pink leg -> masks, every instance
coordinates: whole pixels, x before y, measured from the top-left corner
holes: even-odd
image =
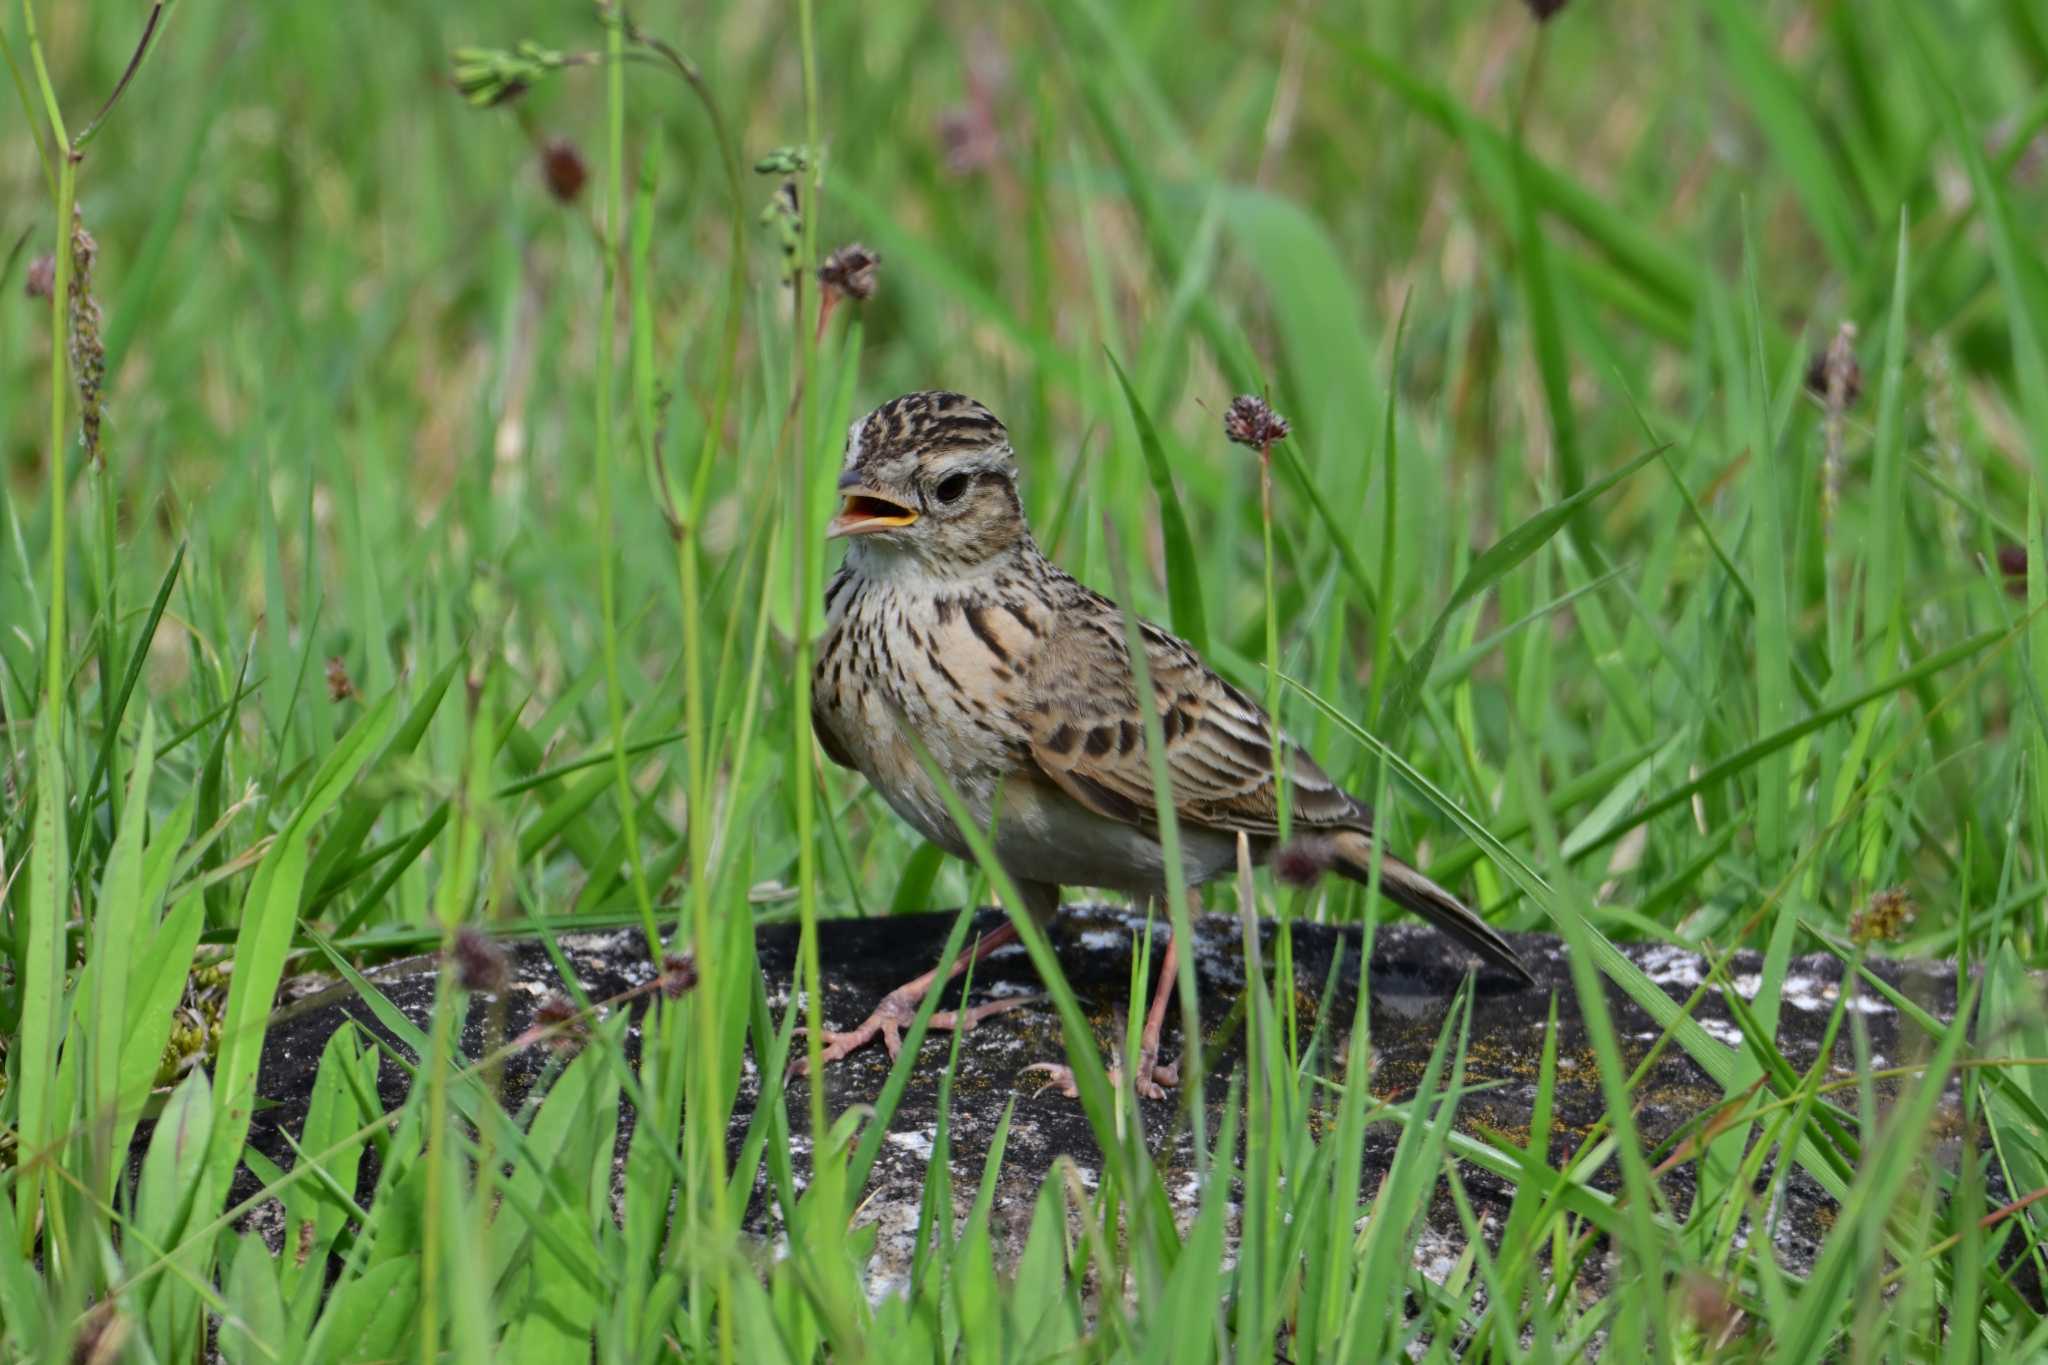
[[[1177,985],[1178,937],[1169,940],[1162,962],[1160,977],[1141,1037],[1138,1065],[1138,1091],[1149,1099],[1165,1099],[1163,1086],[1178,1086],[1179,1076],[1177,1064],[1162,1066],[1158,1062],[1163,1024],[1169,1000]]]
[[[1160,975],[1141,1035],[1135,1089],[1141,1097],[1154,1100],[1167,1099],[1166,1087],[1179,1085],[1178,1064],[1160,1065],[1158,1060],[1165,1013],[1177,981],[1178,940],[1169,938],[1162,961]],[[1043,1072],[1049,1077],[1042,1089],[1057,1088],[1068,1098],[1079,1098],[1072,1067],[1062,1064],[1038,1063],[1024,1069]],[[1112,1085],[1121,1086],[1121,1062],[1110,1066],[1109,1074]]]
[[[936,967],[886,995],[865,1020],[852,1031],[823,1031],[822,1061],[826,1064],[840,1060],[880,1035],[892,1060],[901,1050],[901,1030],[909,1026],[923,997],[938,983]],[[962,1010],[935,1012],[930,1021],[931,1027],[941,1029],[968,1028],[986,1018],[1032,1002],[1035,997],[1018,995]],[[948,977],[959,975],[973,964],[1018,938],[1013,924],[1005,923],[978,940],[973,949],[956,963]],[[796,1075],[804,1072],[808,1059],[800,1059],[794,1068]]]

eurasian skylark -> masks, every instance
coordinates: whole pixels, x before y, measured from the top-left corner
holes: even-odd
[[[917,832],[957,858],[973,856],[904,728],[911,728],[977,822],[993,829],[995,854],[1041,924],[1055,913],[1063,884],[1163,898],[1167,881],[1122,609],[1053,565],[1033,542],[1016,489],[1018,470],[1005,428],[981,403],[952,392],[918,392],[888,402],[851,427],[839,486],[844,502],[827,535],[849,539],[847,557],[824,591],[827,623],[811,686],[815,730],[829,758],[861,773]],[[1177,812],[1187,886],[1195,887],[1234,871],[1240,832],[1259,863],[1273,855],[1279,832],[1271,720],[1255,701],[1207,667],[1186,643],[1150,623],[1138,622]],[[1367,882],[1374,858],[1373,813],[1283,735],[1296,862]],[[1522,981],[1529,975],[1508,942],[1450,893],[1407,864],[1380,854],[1382,892]],[[894,990],[857,1029],[825,1034],[825,1061],[836,1060],[880,1035],[892,1053],[936,971]],[[1179,945],[1169,941],[1143,1037],[1136,1088],[1157,1099],[1178,1072],[1156,1060]],[[933,1021],[951,1028],[1017,1003],[1001,1001]],[[1009,924],[980,939],[971,961],[1016,937]]]

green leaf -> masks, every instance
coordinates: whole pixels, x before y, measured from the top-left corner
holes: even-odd
[[[59,1111],[56,1083],[67,961],[65,924],[69,917],[70,885],[65,819],[66,787],[55,713],[47,707],[38,711],[35,723],[36,809],[28,875],[26,951],[20,962],[21,1015],[19,1036],[9,1054],[19,1134],[16,1161],[22,1173],[15,1182],[16,1220],[24,1255],[31,1251],[39,1222],[40,1195],[47,1177],[38,1161],[56,1158],[70,1114]]]
[[[115,1148],[123,1150],[160,1067],[175,1019],[173,1011],[189,979],[194,950],[204,925],[204,900],[199,890],[188,891],[149,935],[138,935],[143,949],[136,955],[129,982],[129,1007],[120,1064],[121,1121]]]
[[[168,1252],[173,1266],[152,1282],[147,1297],[151,1335],[160,1342],[189,1340],[198,1323],[199,1304],[191,1282],[204,1277],[209,1248],[203,1246],[179,1247],[190,1221],[213,1212],[198,1203],[216,1117],[209,1083],[204,1071],[195,1068],[174,1092],[159,1118],[141,1169],[132,1227],[141,1239],[139,1262]]]
[[[359,1096],[376,1096],[377,1053],[363,1045],[356,1024],[346,1021],[327,1041],[316,1074],[294,1166],[318,1163],[332,1185],[354,1197],[362,1152],[361,1141],[348,1142],[374,1115],[365,1112]],[[285,1240],[292,1253],[280,1268],[281,1291],[296,1307],[301,1301],[307,1281],[324,1285],[328,1254],[352,1212],[331,1194],[328,1184],[316,1179],[294,1182],[279,1192],[286,1215]]]
[[[1219,1347],[1228,1347],[1223,1316],[1230,1297],[1223,1262],[1225,1228],[1234,1200],[1230,1178],[1240,1109],[1234,1093],[1224,1108],[1222,1129],[1218,1136],[1211,1176],[1204,1184],[1199,1210],[1186,1235],[1184,1247],[1164,1288],[1151,1342],[1159,1360],[1178,1362],[1216,1359]]]
[[[118,1162],[113,1142],[121,1129],[120,1115],[130,1104],[139,1109],[143,1096],[126,1094],[122,1073],[123,1043],[128,1034],[127,1012],[130,1007],[130,973],[148,968],[143,954],[151,938],[138,932],[145,916],[155,908],[142,905],[144,837],[148,819],[148,797],[155,760],[155,714],[145,707],[120,826],[109,858],[93,920],[89,966],[92,999],[82,1002],[73,1046],[84,1046],[90,1059],[82,1097],[96,1139],[92,1175],[95,1192],[103,1199],[111,1195]]]
[[[1074,1349],[1085,1332],[1085,1321],[1069,1285],[1067,1205],[1057,1170],[1042,1181],[1023,1251],[1018,1261],[1006,1311],[1006,1340],[1015,1343],[1021,1359],[1050,1360]]]
[[[96,802],[100,783],[109,770],[120,731],[120,723],[146,662],[150,648],[185,556],[186,542],[181,539],[174,552],[171,564],[162,577],[143,628],[136,638],[117,694],[110,712],[111,722],[103,735],[91,776],[81,794],[87,802]],[[80,811],[81,821],[86,812]]]
[[[353,857],[386,805],[388,797],[355,794],[346,801],[309,868],[301,913],[307,912],[317,897],[327,892],[339,871]],[[468,659],[458,652],[427,682],[421,694],[378,757],[372,772],[383,773],[415,750],[438,709],[454,676]]]
[[[55,1316],[58,1310],[35,1267],[19,1248],[11,1207],[6,1199],[0,1199],[0,1344],[15,1348],[19,1359],[51,1359],[49,1339],[56,1334]]]
[[[333,1362],[340,1365],[393,1359],[419,1328],[415,1318],[420,1286],[420,1256],[413,1252],[379,1262],[354,1279],[339,1285],[330,1300],[307,1356],[310,1362]]]
[[[606,1297],[603,1271],[592,1248],[588,1219],[591,1207],[609,1207],[613,1144],[619,1105],[619,1084],[606,1054],[609,1045],[601,1038],[585,1048],[552,1085],[529,1131],[526,1150],[503,1189],[506,1202],[529,1212],[525,1218],[500,1218],[494,1227],[488,1248],[492,1280],[523,1283],[523,1301],[513,1307],[505,1347],[513,1358],[542,1359],[586,1349]],[[606,1026],[615,1034],[623,1029],[623,1016]]]
[[[284,1307],[278,1280],[278,1263],[274,1261],[261,1237],[252,1233],[238,1238],[238,1248],[232,1260],[226,1289],[230,1311],[221,1320],[218,1339],[221,1356],[231,1365],[264,1365],[286,1359],[289,1352]]]

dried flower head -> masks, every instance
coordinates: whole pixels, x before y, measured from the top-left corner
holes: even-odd
[[[2027,548],[2020,544],[2008,542],[1999,545],[1996,550],[1997,567],[2004,580],[2008,594],[2022,599],[2026,596],[2029,559]]]
[[[1739,1305],[1733,1300],[1722,1282],[1701,1271],[1688,1271],[1680,1280],[1681,1301],[1686,1318],[1710,1341],[1719,1343],[1740,1326],[1743,1315]]]
[[[663,956],[660,982],[662,991],[669,999],[678,999],[697,985],[699,978],[693,955],[672,953]]]
[[[1854,348],[1857,329],[1854,323],[1844,321],[1828,345],[1812,356],[1805,374],[1805,387],[1835,413],[1852,406],[1860,399],[1863,388],[1863,372]]]
[[[132,1331],[132,1322],[119,1312],[113,1299],[107,1299],[96,1304],[84,1315],[72,1345],[70,1360],[76,1365],[109,1365],[123,1356],[126,1342]]]
[[[1334,863],[1334,850],[1328,840],[1314,835],[1299,836],[1281,846],[1274,855],[1272,862],[1273,874],[1284,884],[1299,888],[1313,887]]]
[[[1223,423],[1225,435],[1231,442],[1267,453],[1272,445],[1287,438],[1291,429],[1289,423],[1262,398],[1252,395],[1241,395],[1232,400],[1225,413]]]
[[[1527,7],[1539,23],[1546,23],[1565,8],[1569,0],[1523,0]]]
[[[43,253],[32,259],[27,268],[24,285],[25,296],[33,300],[48,300],[54,291],[55,279],[55,259],[51,253]]]
[[[536,1010],[534,1020],[535,1030],[545,1032],[548,1045],[562,1055],[571,1055],[580,1050],[588,1038],[587,1022],[572,1001],[558,993],[544,999]]]
[[[1002,152],[1002,131],[999,112],[1011,83],[1010,46],[991,29],[978,26],[963,41],[964,100],[942,111],[936,119],[936,132],[949,174],[964,176],[984,171],[996,163]]]
[[[1866,907],[1851,916],[1850,931],[1852,941],[1861,944],[1898,941],[1917,915],[1917,908],[1903,887],[1893,887],[1874,893]]]
[[[936,133],[948,172],[957,176],[968,176],[982,171],[995,162],[1000,148],[998,133],[986,105],[980,101],[951,107],[941,112],[936,121]]]
[[[339,655],[328,659],[325,666],[325,676],[331,701],[338,703],[346,700],[356,695],[356,691],[343,659]]]
[[[456,965],[458,985],[466,992],[496,994],[505,990],[510,981],[510,965],[503,950],[492,938],[472,927],[466,926],[458,931],[452,953]]]
[[[544,184],[554,199],[563,204],[573,203],[584,189],[589,177],[588,166],[576,145],[567,138],[555,137],[543,142],[540,155],[540,170]]]
[[[856,241],[843,246],[828,255],[817,272],[821,286],[851,299],[865,301],[875,293],[880,255]]]

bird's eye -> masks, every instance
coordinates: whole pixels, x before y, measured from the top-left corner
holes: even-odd
[[[944,479],[936,486],[935,495],[940,502],[949,504],[957,501],[967,490],[971,482],[971,476],[965,473],[956,473]]]

